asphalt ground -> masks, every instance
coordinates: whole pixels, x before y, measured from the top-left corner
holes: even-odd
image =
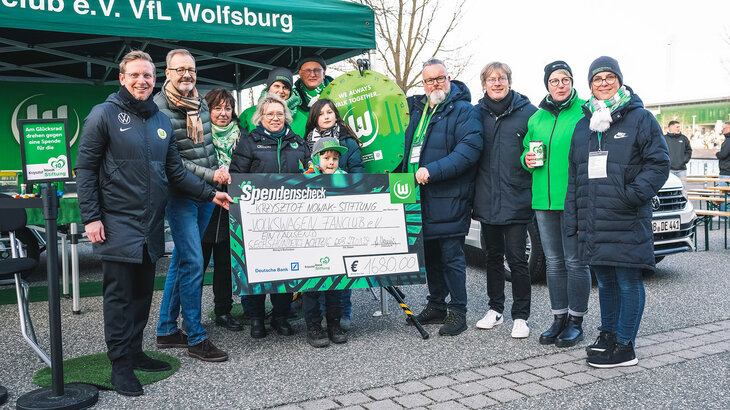
[[[261,408],[300,403],[320,398],[367,390],[454,372],[562,352],[578,352],[594,339],[599,321],[597,289],[593,286],[588,314],[585,319],[586,340],[576,348],[564,349],[538,345],[538,336],[551,322],[546,284],[533,285],[530,337],[524,341],[510,338],[511,321],[507,312],[505,324],[488,331],[477,329],[473,326],[487,311],[486,282],[482,261],[470,251],[467,281],[469,299],[468,330],[458,337],[440,337],[437,325],[426,326],[432,337],[424,341],[413,327],[404,326],[404,315],[392,299],[388,300],[390,316],[373,317],[381,306],[366,289],[353,292],[353,327],[347,344],[316,349],[307,345],[303,320],[292,322],[298,333],[290,338],[272,334],[260,340],[250,339],[247,328],[242,332],[230,332],[214,325],[205,313],[203,323],[211,340],[230,354],[230,360],[223,363],[204,363],[188,357],[185,349],[169,349],[164,351],[179,358],[182,363],[180,371],[169,379],[145,387],[145,395],[137,398],[124,397],[109,391],[101,391],[96,408]],[[580,408],[593,407],[727,408],[730,356],[724,353],[596,383],[514,401],[506,406],[523,408],[554,407]],[[722,231],[711,231],[710,251],[671,255],[658,265],[659,271],[645,281],[647,301],[639,336],[648,335],[723,320],[730,318],[729,250],[722,250]],[[44,366],[20,337],[16,305],[0,306],[0,383],[9,389],[11,407],[19,395],[35,389],[31,375]],[[66,358],[105,351],[100,297],[82,299],[82,315],[71,315],[71,300],[62,299],[63,351]],[[41,347],[49,349],[47,302],[31,304],[31,313]],[[99,280],[100,264],[92,257],[87,245],[80,246],[82,280]],[[426,285],[402,286],[407,301],[417,313],[425,303]],[[155,350],[154,332],[162,292],[155,292],[150,319],[145,335],[145,349]],[[204,313],[212,310],[212,290],[206,286],[203,299]],[[164,276],[169,259],[158,263],[158,274]],[[510,287],[507,283],[507,311],[511,305]]]

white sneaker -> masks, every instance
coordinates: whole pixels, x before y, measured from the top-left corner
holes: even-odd
[[[529,337],[530,330],[528,325],[526,321],[522,319],[515,319],[513,325],[512,333],[511,334],[512,338],[516,338],[520,339]]]
[[[476,327],[482,329],[491,329],[495,326],[503,323],[503,315],[491,309],[490,309],[483,318],[476,323]]]

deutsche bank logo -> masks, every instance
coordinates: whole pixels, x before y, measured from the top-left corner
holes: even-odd
[[[299,262],[291,262],[291,271],[299,271]]]

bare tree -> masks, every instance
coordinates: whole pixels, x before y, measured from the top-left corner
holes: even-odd
[[[434,0],[352,0],[370,7],[374,10],[378,48],[377,53],[385,66],[386,74],[393,79],[405,93],[420,84],[420,74],[423,62],[429,58],[436,57],[450,60],[449,69],[452,77],[458,76],[468,64],[468,57],[464,58],[458,53],[467,45],[463,43],[450,48],[449,36],[462,20],[465,0],[450,1]]]

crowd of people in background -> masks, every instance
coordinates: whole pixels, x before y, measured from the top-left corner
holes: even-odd
[[[554,322],[539,336],[539,343],[569,348],[584,340],[583,318],[588,312],[592,266],[598,282],[601,324],[595,342],[586,348],[588,363],[595,367],[635,366],[634,345],[645,303],[642,270],[654,269],[650,200],[668,177],[670,158],[662,129],[624,79],[617,60],[603,56],[592,62],[587,78],[592,92],[586,101],[577,96],[572,68],[560,59],[545,66],[543,79],[548,93],[536,106],[514,89],[510,65],[496,61],[486,64],[480,75],[483,97],[473,106],[469,87],[450,76],[446,62],[432,58],[423,64],[422,81],[425,94],[408,97],[410,121],[405,133],[405,148],[399,172],[413,173],[420,190],[428,298],[416,319],[423,324],[439,324],[439,335],[456,336],[468,329],[464,243],[472,218],[479,222],[486,254],[487,290],[489,310],[474,326],[487,330],[505,322],[505,258],[512,274],[511,337],[522,340],[530,336],[531,287],[525,251],[528,224],[536,219],[546,256],[550,307]],[[205,269],[212,255],[215,324],[236,332],[245,327],[233,314],[227,189],[232,173],[296,173],[325,174],[365,172],[359,138],[342,119],[333,101],[318,98],[332,78],[326,75],[326,62],[318,55],[303,57],[297,64],[298,81],[287,67],[272,68],[256,105],[238,114],[232,92],[220,88],[199,96],[195,58],[184,48],[168,52],[163,89],[153,96],[154,66],[149,54],[131,51],[120,62],[120,90],[94,108],[85,121],[77,165],[80,207],[87,234],[103,261],[105,337],[112,366],[111,381],[120,394],[136,396],[144,392],[133,370],[154,371],[170,370],[167,363],[147,357],[141,350],[142,332],[149,316],[155,265],[162,253],[162,219],[167,216],[175,246],[165,284],[156,333],[158,348],[185,348],[193,358],[211,362],[227,361],[229,355],[211,342],[202,323],[202,288]],[[352,311],[350,291],[307,292],[302,296],[307,342],[314,347],[346,342]],[[297,333],[291,323],[292,293],[269,294],[273,308],[267,328],[264,294],[240,297],[253,338],[266,338],[269,328],[285,337]]]

